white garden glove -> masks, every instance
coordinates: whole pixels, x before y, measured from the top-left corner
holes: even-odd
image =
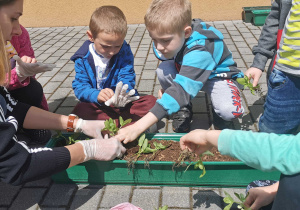
[[[126,105],[127,104],[131,102],[139,99],[139,96],[131,96],[135,94],[135,90],[134,89],[130,90],[127,94],[126,92],[128,88],[128,86],[126,83],[124,86],[121,80],[117,85],[116,87],[114,96],[105,102],[105,105],[108,106],[112,105],[116,107],[125,107]]]
[[[78,143],[82,144],[82,145],[84,149],[85,157],[84,162],[89,160],[92,159],[103,161],[107,161],[115,159],[117,157],[121,158],[124,153],[125,153],[126,149],[122,146],[121,142],[114,138],[109,138],[111,139],[95,139],[79,141]]]
[[[84,120],[80,118],[77,122],[75,127],[74,132],[81,132],[88,136],[92,137],[93,138],[101,139],[103,138],[101,134],[101,130],[105,127],[104,122],[103,120]]]
[[[16,72],[20,81],[22,82],[24,80],[28,77],[33,76],[38,73],[40,73],[53,70],[56,66],[55,64],[44,64],[40,62],[34,63],[24,63],[18,55],[14,55],[13,58],[14,59],[16,60]]]

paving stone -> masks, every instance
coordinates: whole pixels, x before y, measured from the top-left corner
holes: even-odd
[[[140,80],[139,84],[138,85],[138,91],[153,91],[154,83],[154,81],[152,80]]]
[[[103,191],[102,186],[98,186],[98,188],[88,188],[88,187],[81,189],[78,190],[75,195],[72,202],[70,209],[93,209],[97,210],[100,203],[100,201]]]
[[[259,118],[260,118],[262,114],[264,109],[263,108],[261,105],[250,105],[252,106],[248,106],[249,111],[250,109],[250,114],[255,123],[258,123],[259,122]]]
[[[71,90],[72,92],[72,89],[70,88],[58,88],[53,94],[50,98],[50,100],[65,99],[63,98],[67,97]]]
[[[43,87],[44,93],[52,93],[58,88],[61,83],[62,82],[49,82]]]
[[[152,70],[155,75],[155,70],[157,69],[158,65],[158,61],[157,60],[155,61],[148,61],[145,63],[144,70]]]
[[[154,70],[143,70],[141,77],[142,80],[153,80],[154,81],[156,75]]]
[[[70,73],[70,72],[61,71],[59,72],[54,76],[52,78],[50,81],[53,82],[58,81],[62,81],[66,80]]]
[[[39,77],[37,78],[39,79],[37,79],[39,83],[43,86],[45,86],[46,83],[50,81],[51,77],[41,76]]]
[[[187,187],[163,187],[162,192],[162,206],[166,205],[171,208],[173,207],[180,208],[190,208],[190,189]]]
[[[208,118],[208,114],[194,114],[192,120],[191,126],[191,130],[200,129],[207,129],[205,130],[209,129],[210,126]]]
[[[44,199],[42,203],[42,207],[64,207],[68,205],[70,201],[71,198],[75,192],[77,188],[77,185],[73,184],[56,184],[54,183],[51,187],[49,191]]]
[[[206,188],[208,189],[202,188],[204,189],[196,190],[192,190],[192,197],[193,205],[193,209],[209,209],[214,210],[223,209],[222,196],[221,198],[220,193],[217,189],[213,189]]]
[[[129,202],[130,197],[132,189],[132,187],[130,186],[123,186],[111,185],[107,185],[104,192],[103,197],[101,202],[100,207],[105,208],[110,208],[124,202]]]
[[[60,87],[65,88],[72,88],[72,83],[75,78],[74,76],[70,76],[70,75],[65,79],[67,80],[64,80]],[[68,74],[70,74],[69,72]]]
[[[42,199],[46,191],[46,188],[23,188],[20,192],[10,208],[13,209],[27,209],[35,207]]]
[[[63,99],[58,99],[53,101],[49,100],[49,97],[46,98],[48,98],[47,103],[48,101],[49,111],[51,112],[55,112],[60,105],[63,101]]]
[[[148,190],[140,189],[135,189],[133,192],[132,200],[131,203],[143,209],[154,209],[159,207],[159,203],[160,189],[146,189]]]

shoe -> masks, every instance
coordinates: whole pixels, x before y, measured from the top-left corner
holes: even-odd
[[[30,138],[30,140],[29,144],[40,145],[45,145],[50,139],[52,135],[50,130],[40,129],[24,129],[24,133]]]
[[[176,113],[173,115],[173,119],[172,126],[174,132],[179,133],[186,133],[190,131],[190,124],[192,119],[193,113],[192,109],[192,105],[191,104],[187,106],[182,108]]]
[[[229,129],[233,129],[233,122],[231,121],[226,121],[219,116],[218,115],[214,110],[212,110],[213,120],[214,129],[217,130]]]

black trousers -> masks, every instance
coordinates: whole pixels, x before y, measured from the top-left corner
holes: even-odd
[[[30,78],[30,81],[29,85],[21,88],[10,91],[9,91],[12,96],[17,100],[20,102],[28,104],[32,106],[39,107],[41,106],[41,104],[43,96],[43,89],[41,85],[36,79],[32,78]]]
[[[272,210],[295,210],[300,209],[300,195],[299,191],[300,187],[300,173],[290,176],[285,175],[281,175],[277,194],[273,203]]]

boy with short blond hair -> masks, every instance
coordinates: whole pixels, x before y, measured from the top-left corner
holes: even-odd
[[[135,73],[133,67],[133,56],[129,44],[124,40],[127,32],[127,24],[126,17],[120,9],[114,6],[103,6],[96,9],[92,15],[90,20],[89,29],[87,33],[89,40],[85,42],[75,54],[70,59],[75,62],[75,68],[76,74],[73,83],[73,89],[76,96],[81,102],[74,108],[73,113],[84,119],[95,120],[105,120],[110,118],[118,120],[121,115],[124,120],[130,118],[135,122],[147,113],[155,104],[156,98],[152,96],[145,96],[139,97],[138,92],[134,89],[135,85]],[[120,98],[114,99],[120,95],[123,101]],[[124,85],[121,92],[121,85]],[[114,105],[110,106],[111,102]]]
[[[145,24],[150,36],[153,41],[153,50],[158,59],[163,61],[156,71],[158,79],[162,87],[159,95],[161,97],[147,115],[140,120],[134,126],[121,129],[118,136],[119,140],[124,140],[125,143],[133,140],[142,132],[154,123],[167,115],[173,114],[173,130],[176,132],[188,132],[190,129],[190,123],[192,116],[191,99],[195,97],[201,89],[209,95],[212,100],[213,109],[219,119],[226,121],[230,121],[242,115],[244,111],[239,89],[235,84],[235,79],[244,76],[242,72],[237,68],[231,53],[224,42],[222,33],[213,27],[198,19],[191,20],[191,8],[189,0],[153,0],[145,16]],[[215,127],[221,128],[222,123],[218,124],[216,122]]]

